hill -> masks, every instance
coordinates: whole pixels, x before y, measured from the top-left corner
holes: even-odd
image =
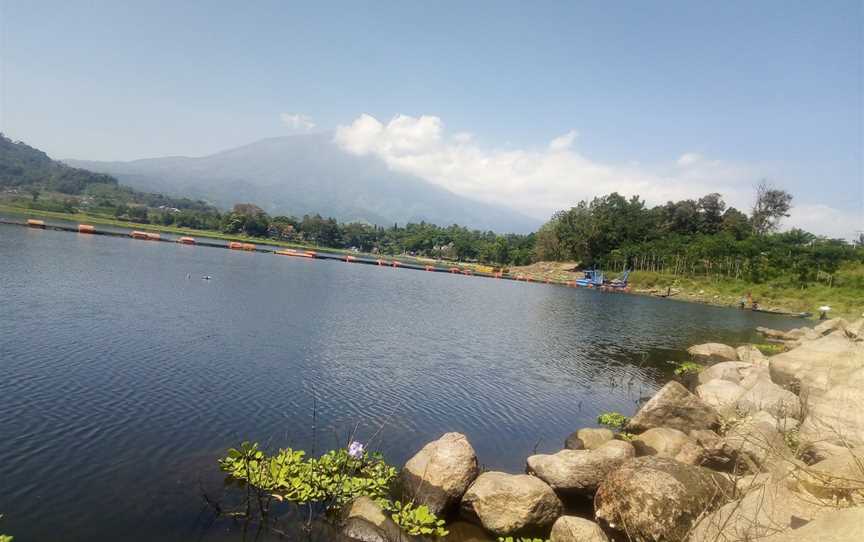
[[[381,225],[424,221],[443,225],[456,223],[476,229],[523,233],[535,230],[540,222],[506,208],[490,205],[459,196],[421,178],[391,171],[381,160],[371,157],[359,157],[346,152],[333,142],[330,134],[320,133],[265,139],[251,144],[202,157],[169,157],[120,162],[65,160],[68,164],[115,176],[123,183],[140,190],[204,199],[226,209],[238,201],[254,201],[270,214],[299,216],[317,213],[335,218],[342,222],[361,221]]]

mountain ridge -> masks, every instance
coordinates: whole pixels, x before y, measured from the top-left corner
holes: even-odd
[[[112,175],[125,184],[137,189],[207,200],[225,209],[242,200],[255,203],[271,214],[319,214],[336,218],[342,222],[359,221],[382,225],[422,221],[445,225],[457,223],[471,228],[501,232],[525,233],[536,230],[541,221],[525,216],[514,210],[460,196],[419,177],[393,171],[378,158],[350,154],[339,147],[327,132],[267,138],[200,157],[175,156],[104,162],[67,159],[62,161],[70,165]]]

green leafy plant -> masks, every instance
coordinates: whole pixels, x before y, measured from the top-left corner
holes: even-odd
[[[445,521],[437,518],[435,514],[430,511],[426,505],[415,506],[414,504],[409,502],[403,504],[399,501],[395,501],[384,507],[391,512],[392,519],[410,535],[432,535],[438,537],[442,537],[449,534],[445,527]]]
[[[636,439],[638,435],[628,432],[621,431],[623,432],[620,432],[616,435],[618,439],[625,441],[630,442]]]
[[[683,376],[691,374],[697,374],[702,371],[704,367],[700,364],[693,362],[688,361],[677,364],[675,369],[674,374],[678,376]]]
[[[0,542],[11,542],[13,541],[13,537],[6,535],[0,535]]]
[[[229,449],[227,456],[219,461],[220,467],[231,479],[254,491],[262,516],[268,513],[270,499],[302,505],[322,503],[326,510],[333,511],[361,496],[367,496],[392,515],[394,521],[411,535],[445,536],[444,521],[438,519],[425,505],[417,506],[412,503],[393,502],[388,497],[397,472],[394,467],[386,463],[380,454],[365,452],[358,442],[354,451],[344,449],[332,450],[316,458],[307,458],[303,450],[281,449],[272,456],[260,450],[257,443],[243,442],[239,448]]]
[[[769,356],[781,353],[786,351],[787,349],[785,345],[777,343],[759,343],[752,345],[756,348],[764,355]]]
[[[598,415],[597,422],[608,427],[616,429],[623,429],[629,421],[629,418],[617,412],[605,412]]]

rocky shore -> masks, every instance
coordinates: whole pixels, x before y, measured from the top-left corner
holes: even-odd
[[[839,319],[788,332],[760,328],[763,335],[786,346],[787,351],[768,357],[751,345],[701,344],[687,350],[702,369],[679,381],[669,381],[618,432],[603,428],[581,428],[568,437],[561,452],[527,456],[525,473],[483,472],[467,436],[450,432],[423,447],[402,469],[399,479],[399,498],[421,504],[448,521],[446,541],[547,540],[554,542],[646,541],[661,542],[756,541],[784,542],[793,540],[856,541],[864,539],[864,319],[852,323]],[[369,498],[355,500],[345,511],[343,534],[350,539],[371,542],[425,539],[407,535]]]

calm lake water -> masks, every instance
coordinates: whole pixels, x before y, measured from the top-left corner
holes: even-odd
[[[641,397],[649,396],[671,373],[666,360],[683,358],[682,349],[705,340],[738,343],[751,339],[754,326],[795,327],[799,320],[643,297],[327,261],[313,261],[217,249],[0,226],[0,515],[0,531],[15,535],[17,541],[242,540],[240,529],[225,522],[214,523],[200,496],[223,497],[216,458],[243,439],[300,448],[340,446],[354,429],[362,442],[379,433],[372,444],[398,465],[426,442],[449,430],[466,433],[486,467],[520,472],[532,450],[557,451],[570,431],[593,424],[599,411],[634,412]],[[313,431],[313,403],[317,403],[317,428]]]

